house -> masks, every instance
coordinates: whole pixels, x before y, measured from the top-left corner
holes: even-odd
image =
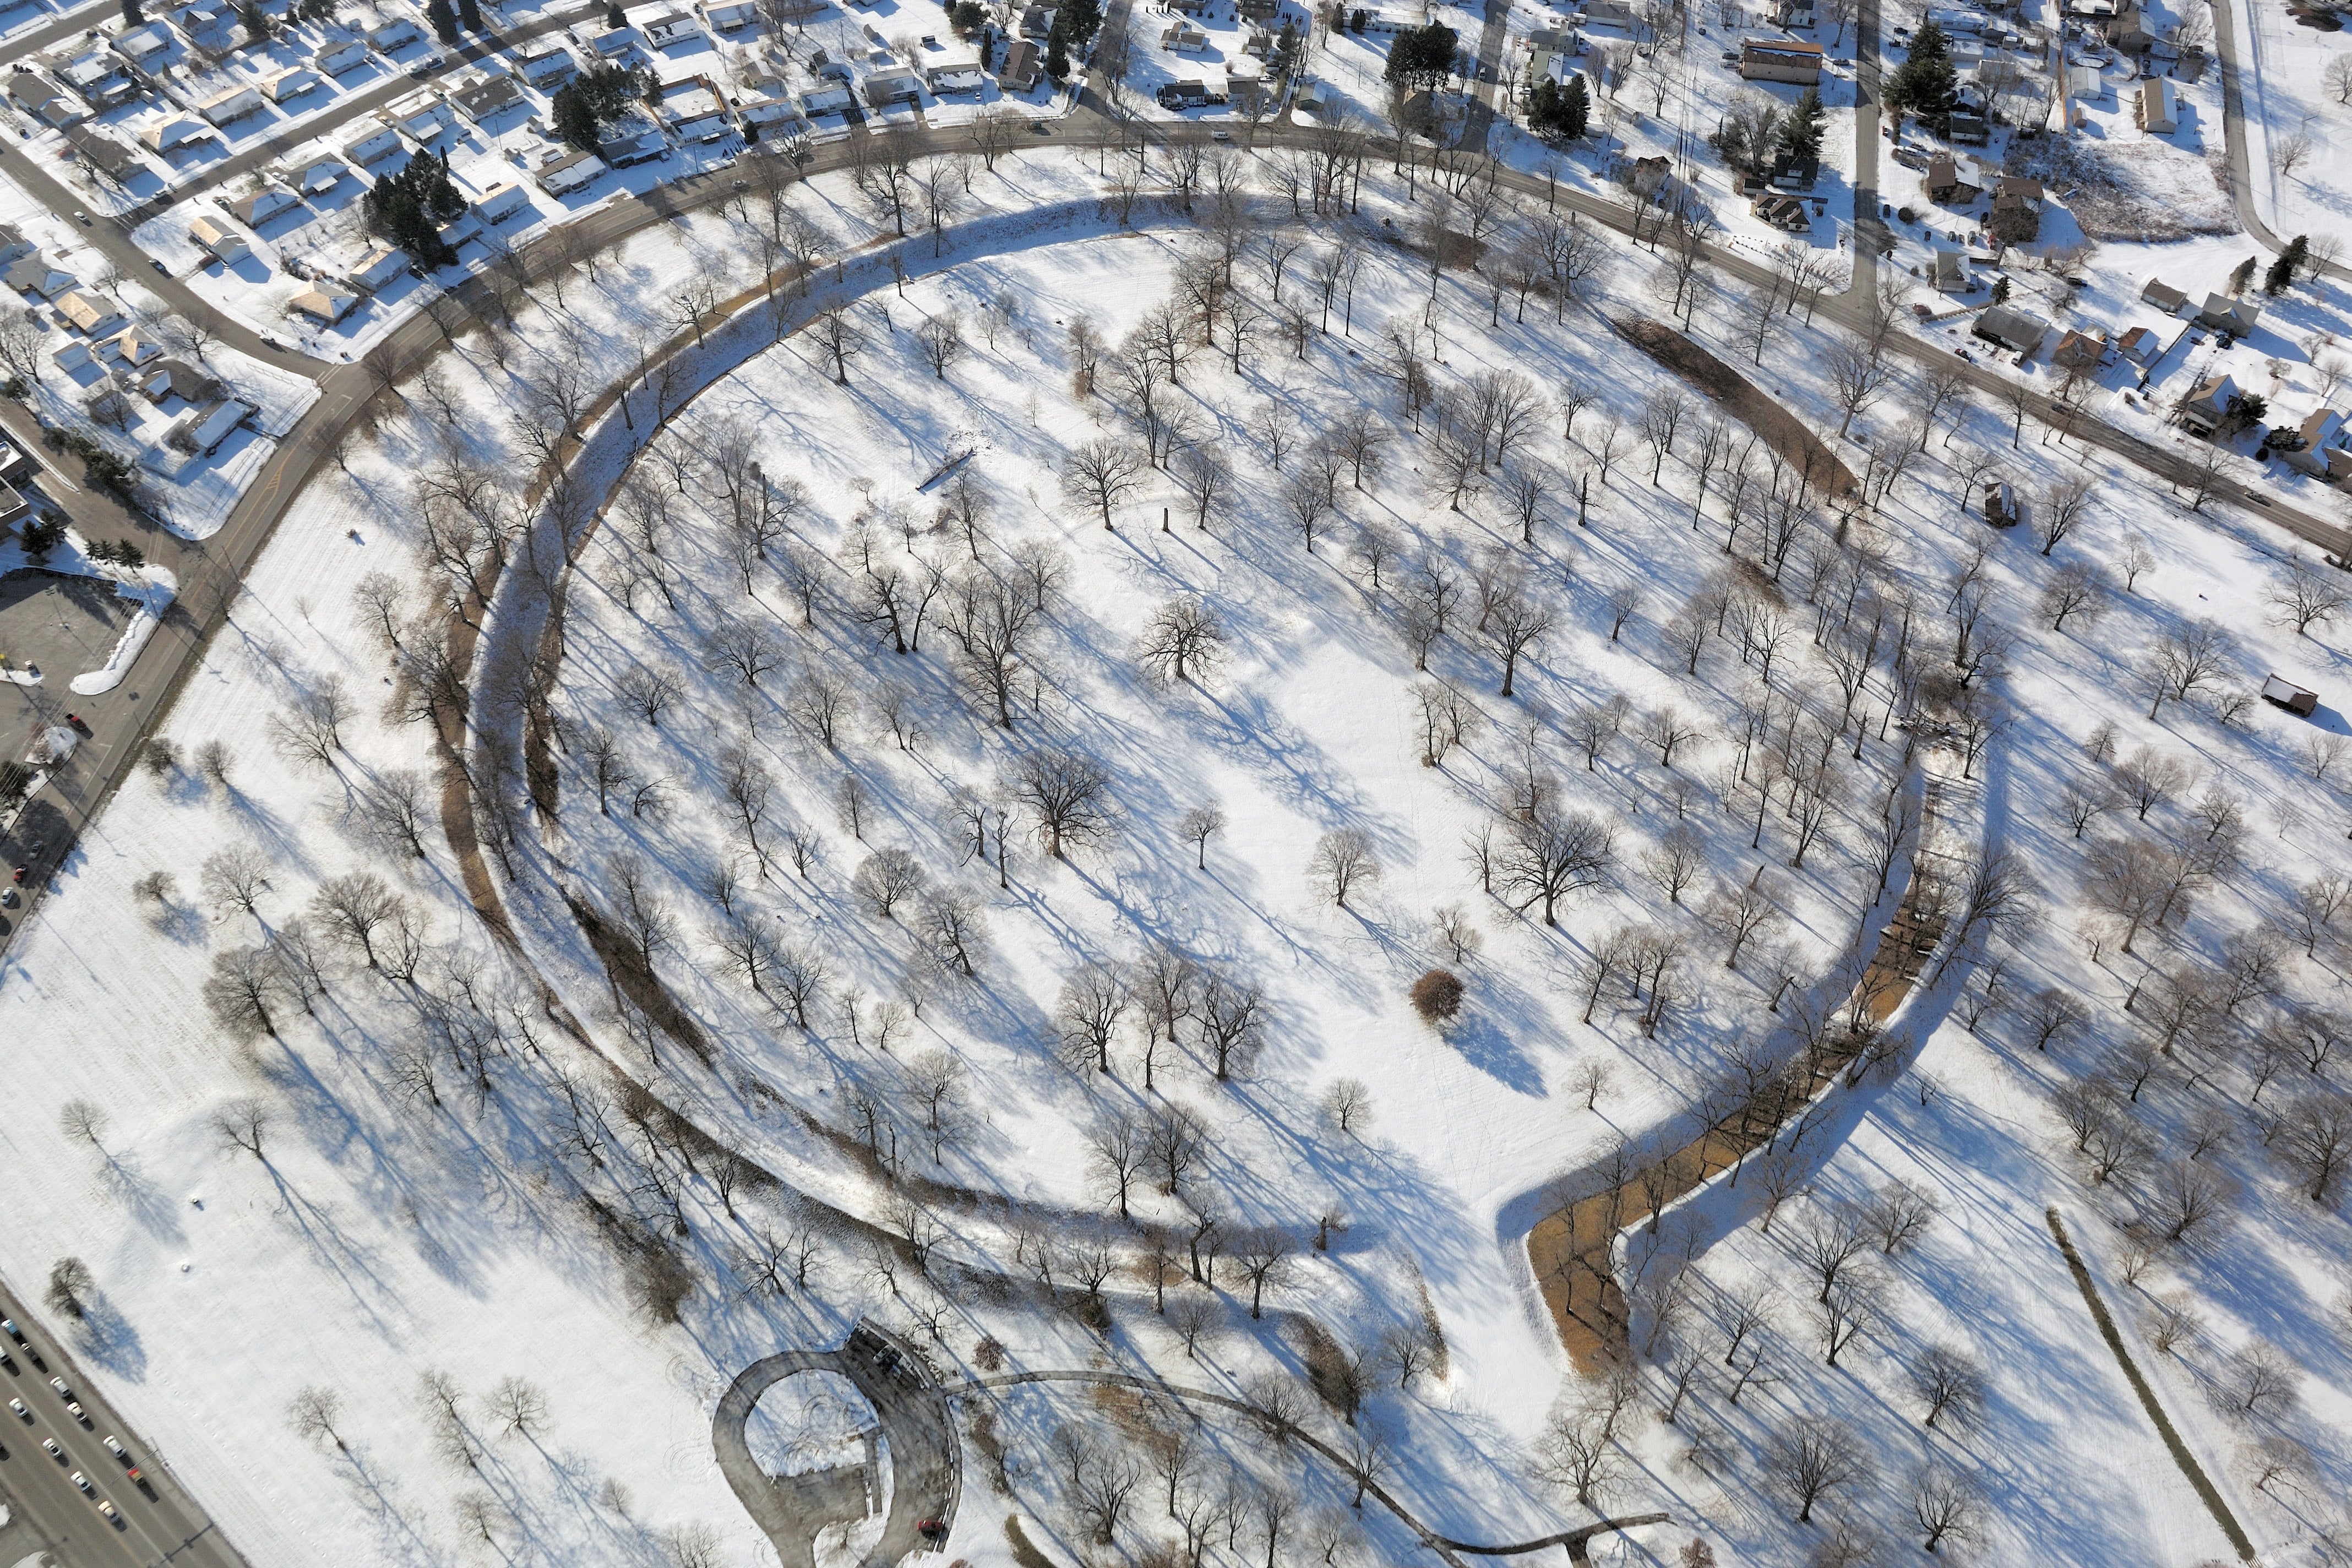
[[[1272,28],[1277,18],[1280,11],[1280,0],[1239,0],[1237,10],[1241,21],[1245,24]]]
[[[662,123],[681,142],[708,142],[719,141],[731,132],[734,127],[726,106],[703,78],[690,79],[690,84],[665,92],[658,111]]]
[[[5,275],[6,285],[20,293],[30,294],[46,300],[52,300],[78,286],[79,280],[75,275],[57,267],[38,251],[10,264]]]
[[[1790,30],[1802,30],[1815,26],[1815,13],[1812,0],[1773,0],[1768,14],[1773,25]]]
[[[527,189],[517,182],[500,181],[487,187],[472,204],[473,212],[487,225],[496,225],[529,209],[530,202]]]
[[[436,238],[454,251],[480,237],[483,231],[482,221],[469,209],[436,230]]]
[[[808,60],[809,68],[819,79],[835,81],[846,85],[853,80],[853,73],[846,60],[833,58],[824,49],[819,48],[812,51]]]
[[[349,167],[340,160],[331,157],[320,157],[284,165],[278,173],[286,184],[306,197],[330,191],[349,174]]]
[[[159,407],[174,395],[193,405],[205,402],[220,396],[221,384],[215,378],[181,360],[164,357],[146,366],[117,373],[118,384],[126,390],[134,391]]]
[[[57,308],[71,325],[92,339],[109,335],[121,327],[125,320],[121,310],[109,300],[78,289],[67,291],[56,300]]]
[[[2352,478],[2352,427],[2334,410],[2322,406],[2305,417],[2295,427],[2291,437],[2274,426],[2269,439],[2274,454],[2297,470],[2335,484]]]
[[[405,252],[395,247],[379,247],[360,258],[347,272],[347,279],[352,286],[377,293],[394,282],[410,268],[411,262]]]
[[[1949,155],[1938,153],[1931,157],[1923,184],[1930,198],[1938,204],[1958,206],[1967,206],[1981,195],[1980,187],[1962,177],[1960,162]],[[1976,173],[1972,164],[1968,172]]]
[[[2187,301],[2186,292],[2170,287],[2158,279],[2151,278],[2143,288],[2141,300],[2157,308],[2168,315],[2177,314]]]
[[[84,163],[118,185],[125,184],[145,166],[133,150],[93,126],[79,125],[67,128],[64,133],[65,140]]]
[[[1933,24],[1948,37],[1980,36],[1987,28],[1987,17],[1976,10],[1943,5],[1931,5],[1922,14],[1921,26]]]
[[[700,28],[692,15],[680,12],[664,12],[642,22],[632,24],[641,30],[647,43],[656,48],[665,48],[702,37]]]
[[[722,33],[732,33],[747,27],[759,18],[758,5],[748,0],[723,0],[724,3],[708,4],[703,8],[705,18],[712,28]]]
[[[152,151],[160,153],[168,153],[194,142],[210,138],[213,133],[210,128],[199,121],[184,116],[167,116],[150,124],[140,132],[140,141]]]
[[[79,339],[68,339],[50,352],[50,357],[61,371],[71,374],[94,363],[88,343]]]
[[[235,265],[252,255],[252,247],[244,235],[219,219],[205,215],[198,217],[190,226],[187,237],[226,265]]]
[[[13,106],[39,123],[57,129],[77,123],[88,118],[88,112],[54,83],[20,68],[9,75],[0,90]]]
[[[1191,23],[1179,18],[1162,29],[1160,38],[1160,47],[1176,52],[1202,52],[1208,47],[1208,37],[1204,30]]]
[[[102,111],[140,97],[142,89],[127,61],[110,49],[92,49],[79,56],[58,68],[58,79],[96,110]]]
[[[2263,700],[2300,717],[2309,717],[2316,709],[2318,699],[2315,692],[2272,674],[2267,676],[2260,694]]]
[[[446,94],[447,101],[469,122],[478,126],[523,103],[522,92],[513,78],[499,73],[471,84],[455,89]]]
[[[659,131],[640,122],[616,131],[599,144],[599,155],[606,165],[618,169],[668,157],[670,150],[667,140]]]
[[[1263,59],[1271,55],[1274,41],[1273,35],[1261,28],[1254,28],[1249,31],[1244,46],[1244,54]]]
[[[263,110],[264,100],[258,89],[247,87],[228,89],[194,106],[197,113],[213,126],[221,127]]]
[[[2037,178],[2003,174],[1995,179],[1990,212],[1995,222],[2008,216],[2024,220],[2030,225],[2028,238],[2037,230],[2045,198],[2042,184]]]
[[[1605,26],[1631,31],[1635,20],[1635,10],[1633,0],[1588,0],[1582,7],[1589,25]]]
[[[2068,66],[2066,72],[2066,87],[2071,97],[2083,102],[2098,102],[2106,97],[2107,85],[2103,71],[2095,65]]]
[[[520,57],[517,63],[517,68],[525,82],[536,89],[552,90],[564,85],[578,74],[577,62],[570,51],[562,46],[555,46]]]
[[[288,300],[287,311],[289,315],[299,315],[323,325],[331,325],[339,321],[358,304],[358,295],[335,287],[329,279],[315,282]]]
[[[780,136],[787,137],[808,133],[807,122],[788,97],[776,97],[740,105],[735,113],[748,138],[766,139]]]
[[[2136,121],[2143,131],[2150,134],[2170,134],[2179,128],[2178,94],[2170,79],[2156,76],[2140,82],[2135,95],[2133,113]]]
[[[2137,326],[2123,333],[2116,341],[2116,348],[2123,357],[2144,369],[2162,354],[2162,340],[2154,329],[2145,326]]]
[[[9,482],[0,479],[0,537],[5,537],[5,531],[23,522],[33,515],[33,508]]]
[[[853,103],[853,95],[847,87],[833,83],[804,91],[798,95],[798,101],[803,114],[812,117],[845,112]]]
[[[0,440],[0,482],[21,484],[38,477],[38,471],[31,458],[7,441]]]
[[[1811,227],[1811,220],[1803,199],[1783,194],[1767,193],[1757,197],[1751,204],[1752,214],[1777,227],[1792,232],[1803,232]]]
[[[188,0],[187,4],[175,6],[166,10],[164,19],[185,38],[192,43],[202,41],[205,36],[224,28],[234,18],[235,9],[229,0]]]
[[[1211,96],[1204,83],[1197,79],[1163,83],[1157,95],[1157,100],[1163,108],[1180,109],[1203,106],[1211,101]]]
[[[422,39],[424,35],[414,19],[403,16],[373,29],[366,34],[366,40],[371,48],[389,55]]]
[[[115,51],[136,66],[145,68],[172,48],[172,38],[169,31],[159,23],[151,23],[129,30],[115,38],[112,46]]]
[[[161,358],[164,351],[162,345],[150,335],[134,327],[117,333],[99,345],[99,354],[102,358],[118,362],[123,366],[134,368],[150,361]]]
[[[877,109],[900,102],[919,102],[921,91],[920,79],[911,68],[893,68],[876,71],[868,75],[860,86],[866,106]]]
[[[311,55],[311,66],[323,76],[330,78],[338,77],[356,68],[369,59],[370,50],[365,41],[355,38],[325,46]]]
[[[2199,323],[2210,329],[2241,338],[2252,335],[2262,313],[2262,306],[2252,301],[2210,292],[2197,317]]]
[[[406,137],[421,143],[431,143],[454,123],[454,113],[441,96],[429,90],[419,90],[394,101],[383,112],[384,121]]]
[[[1989,308],[1980,314],[1973,329],[1975,335],[2021,354],[2030,354],[2041,344],[2050,329],[2048,321],[2012,306],[1997,304]]]
[[[1022,38],[1007,47],[1003,67],[999,73],[1000,83],[1008,91],[1025,93],[1034,89],[1042,77],[1043,54],[1036,43]]]
[[[1948,118],[1948,135],[1955,145],[1983,146],[1990,140],[1990,113],[1985,94],[1972,84],[1964,84],[1956,89],[1951,110]]]
[[[534,167],[534,174],[543,190],[552,196],[560,198],[587,187],[605,170],[606,164],[596,155],[566,146],[546,149]]]
[[[1934,251],[1933,285],[1939,292],[1966,293],[1972,287],[1966,271],[1962,253],[1955,249],[1940,247]]]
[[[978,93],[984,88],[986,78],[976,59],[942,64],[928,68],[924,73],[927,85],[935,96],[966,92]]]
[[[644,34],[635,27],[629,27],[602,33],[591,41],[591,47],[603,61],[633,68],[649,62],[650,55]]]
[[[362,122],[362,133],[343,144],[342,153],[355,164],[364,169],[401,150],[404,144],[398,131],[379,120]]]
[[[215,197],[221,206],[245,224],[255,226],[289,209],[299,205],[300,199],[294,192],[280,184],[265,184],[252,192],[237,198]]]
[[[315,90],[323,85],[326,79],[316,71],[304,68],[296,68],[276,73],[265,79],[261,85],[262,93],[273,103],[282,104]]]
[[[220,399],[184,413],[165,434],[164,443],[173,448],[196,456],[210,456],[255,410],[252,405],[235,399]]]
[[[2112,352],[2106,333],[2101,328],[2068,329],[2052,353],[2052,364],[2062,370],[2094,374],[2112,357]]]
[[[20,229],[13,225],[0,224],[0,268],[10,266],[21,259],[36,253],[37,247],[24,237]]]
[[[1823,48],[1817,43],[1791,40],[1749,38],[1743,42],[1738,67],[1743,79],[1816,86],[1821,79]]]
[[[2210,436],[2229,420],[2239,400],[2239,395],[2231,377],[2224,374],[2210,379],[2189,392],[2179,404],[2178,413],[2181,424],[2197,434]]]
[[[1019,36],[1024,39],[1044,40],[1049,37],[1057,8],[1031,4],[1023,11],[1019,25]]]
[[[2119,8],[2114,17],[2105,23],[2101,30],[2107,44],[2125,55],[2137,56],[2146,54],[2156,41],[2155,35],[2148,29],[2142,8],[2137,5]]]

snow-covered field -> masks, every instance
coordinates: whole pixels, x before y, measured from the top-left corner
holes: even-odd
[[[2273,1072],[2249,1123],[2261,1042],[2308,1040],[2327,1017],[2333,929],[2294,936],[2266,971],[2242,933],[2292,929],[2298,887],[2343,874],[2331,740],[2343,662],[2272,618],[2283,540],[2242,521],[2189,514],[2137,474],[1948,403],[1912,431],[1927,394],[1906,373],[1835,445],[1874,489],[1849,518],[1615,332],[1608,318],[1663,314],[1653,258],[1614,244],[1581,300],[1517,311],[1393,238],[1415,230],[1404,192],[1374,165],[1356,227],[1243,251],[1203,342],[1181,309],[1162,335],[1153,430],[1118,366],[1187,278],[1203,293],[1215,226],[1158,210],[1121,233],[1091,160],[1045,152],[981,174],[945,255],[920,236],[898,286],[877,257],[812,302],[845,308],[771,348],[762,311],[715,333],[661,395],[671,422],[624,479],[656,395],[592,431],[583,474],[613,487],[566,599],[555,819],[485,849],[528,970],[483,928],[441,836],[437,763],[395,661],[425,658],[440,616],[425,518],[511,517],[527,416],[563,377],[602,384],[681,279],[749,277],[747,233],[718,213],[642,237],[523,313],[511,337],[462,342],[375,415],[375,444],[320,474],[164,727],[181,759],[139,771],[0,968],[0,1036],[72,1047],[13,1059],[0,1154],[21,1218],[0,1236],[0,1266],[21,1285],[79,1252],[105,1300],[86,1356],[257,1567],[500,1552],[519,1560],[650,1561],[698,1522],[742,1563],[767,1547],[715,1472],[709,1415],[718,1391],[755,1356],[832,1342],[859,1312],[970,1366],[1148,1368],[1226,1390],[1296,1377],[1305,1313],[1376,1368],[1418,1344],[1411,1381],[1376,1372],[1360,1427],[1387,1435],[1393,1489],[1444,1533],[1520,1541],[1591,1516],[1543,1479],[1596,1387],[1573,1379],[1535,1290],[1524,1234],[1554,1181],[1622,1139],[1672,1135],[1890,910],[1872,851],[1888,789],[1915,758],[1889,705],[1967,709],[1994,727],[1958,819],[2038,889],[2038,923],[1913,999],[1894,1079],[1833,1095],[1765,1236],[1760,1178],[1693,1200],[1696,1309],[1635,1348],[1697,1359],[1667,1426],[1663,1372],[1611,1429],[1621,1460],[1592,1500],[1674,1513],[1619,1561],[1669,1561],[1693,1532],[1727,1563],[1805,1562],[1833,1526],[1911,1530],[1913,1457],[1933,1449],[1990,1501],[1976,1560],[2190,1566],[2224,1552],[2074,1295],[2042,1212],[2061,1206],[2109,1298],[2136,1323],[2150,1294],[2200,1304],[2204,1335],[2142,1349],[2172,1415],[2266,1552],[2335,1520],[2343,1452],[2340,1214],[2296,1195],[2305,1122],[2342,1102],[2326,1072]],[[1082,1426],[1115,1468],[1150,1411],[1083,1395],[998,1404],[1010,1496],[969,1447],[949,1553],[1009,1562],[1005,1513],[1061,1560],[1093,1554],[1051,1434]],[[1830,1369],[1811,1335],[1812,1287],[1790,1247],[1900,1176],[1942,1210],[1915,1250],[1888,1256],[1874,1318]],[[1154,1310],[1099,1146],[1189,1110],[1206,1135],[1173,1192],[1146,1171],[1125,1208],[1166,1226],[1213,1216],[1227,1237],[1213,1294],[1173,1277]],[[1611,837],[1604,886],[1561,900],[1555,927],[1483,891],[1475,844],[1509,851],[1581,817]],[[1752,357],[1727,287],[1697,297],[1697,337],[1822,430],[1831,329],[1778,319]],[[615,1000],[556,890],[640,936],[716,1067]],[[1846,1422],[1880,1478],[1795,1515],[1765,1458],[1776,1432]],[[750,1258],[821,1204],[930,1243],[929,1278],[836,1226],[820,1238],[811,1289],[758,1291]],[[1214,1427],[1229,1467],[1306,1503],[1278,1556],[1321,1555],[1319,1521],[1352,1513],[1339,1478]],[[2110,1224],[2209,1169],[2235,1194],[2124,1284]],[[1984,1368],[1983,1413],[1922,1438],[1906,1370],[1931,1341]],[[1158,614],[1198,602],[1223,626],[1223,658],[1188,680],[1153,680],[1138,645]],[[1034,783],[1067,752],[1103,770],[1100,830],[1049,854]],[[1109,529],[1062,474],[1094,443],[1170,442]],[[2085,891],[2197,866],[2189,897],[2128,953]],[[788,1468],[844,1461],[848,1416],[765,1405],[754,1450]],[[1065,996],[1090,964],[1138,964],[1136,998],[1096,1070]],[[1446,458],[1435,405],[1533,393],[1501,460]],[[237,953],[318,945],[325,992],[268,993],[274,1037],[236,999]],[[1738,1405],[1722,1361],[1720,1289],[1773,1284],[1775,1323]],[[2210,618],[2235,637],[2181,700],[2147,710],[2164,638]],[[1024,1280],[1050,1242],[1060,1284],[1118,1261],[1099,1337]],[[1619,966],[1587,1012],[1586,960],[1618,929],[1670,953],[1662,994]],[[2303,1401],[2224,1416],[2251,1341],[2274,1346]],[[2054,1105],[2088,1080],[2102,1137],[2126,1154],[2094,1184]],[[1191,963],[1174,1044],[1148,1025],[1139,961]],[[845,251],[877,221],[845,184],[796,198]],[[373,930],[377,959],[328,935],[372,877],[404,911]],[[1461,1016],[1438,1029],[1406,989],[1434,966],[1466,982]],[[1406,1561],[1417,1546],[1374,1510],[1332,1552]],[[299,1436],[289,1402],[333,1391],[348,1455]],[[2321,693],[2315,722],[2243,700],[2268,670]],[[2046,987],[2079,998],[2083,1025],[2038,1050],[2028,1026]],[[2239,1452],[2283,1437],[2315,1467],[2257,1489]],[[1958,492],[2006,478],[2028,521],[1995,533]],[[545,1390],[532,1429],[500,1434],[493,1389],[522,1376]],[[1173,1532],[1147,1479],[1116,1544],[1138,1553]],[[1719,932],[1751,889],[1773,917],[1733,968]],[[418,1378],[445,1370],[463,1397],[470,1465]],[[494,660],[475,718],[492,734],[524,678]],[[1455,586],[1417,669],[1408,632],[1436,578]],[[2088,511],[2045,555],[2038,528],[2078,477]],[[1249,1316],[1253,1235],[1290,1238]],[[1024,621],[997,696],[985,618]],[[805,1029],[782,955],[822,962]],[[788,1185],[719,1184],[730,1146]],[[1343,907],[1316,864],[1368,851]],[[1461,742],[1426,766],[1424,694]],[[1502,627],[1537,625],[1500,696]],[[69,1100],[103,1108],[93,1144],[70,1142]],[[1191,1303],[1214,1301],[1196,1356],[1179,1342]],[[2078,838],[2067,788],[2108,800]],[[1217,480],[1205,529],[1189,512],[1202,475]],[[1524,475],[1539,493],[1524,528],[1509,503]],[[1286,309],[1307,320],[1303,351],[1281,335]]]
[[[2239,48],[2245,63],[2242,83],[2252,192],[2259,215],[2283,238],[2298,233],[2352,237],[2352,185],[2331,152],[2340,143],[2347,108],[2328,82],[2328,72],[2352,50],[2352,37],[2306,24],[2278,0],[2222,0],[2232,7]],[[2295,167],[2282,172],[2279,155],[2289,146],[2300,147]],[[2319,10],[2307,15],[2326,18],[2333,14]]]

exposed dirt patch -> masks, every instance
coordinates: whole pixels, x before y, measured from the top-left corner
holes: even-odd
[[[1735,369],[1670,326],[1643,317],[1612,318],[1615,329],[1657,361],[1676,373],[1748,426],[1788,464],[1809,476],[1817,490],[1832,495],[1849,494],[1858,488],[1855,477],[1814,432]]]

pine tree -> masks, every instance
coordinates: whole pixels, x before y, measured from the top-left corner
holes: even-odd
[[[143,25],[143,10],[142,0],[122,0],[121,16],[126,27],[134,28]]]
[[[1066,82],[1069,75],[1070,63],[1065,43],[1057,28],[1049,37],[1045,65],[1047,77],[1057,84]]]
[[[600,123],[588,92],[575,83],[559,89],[552,100],[552,126],[561,141],[583,152],[594,153],[600,143]]]
[[[1547,141],[1570,141],[1583,136],[1589,119],[1589,104],[1581,75],[1574,75],[1564,84],[1547,79],[1538,81],[1529,90],[1528,100],[1528,123],[1531,132]]]
[[[627,25],[625,11],[617,0],[613,0],[605,14],[605,26],[608,31],[623,30]]]
[[[2265,273],[2263,287],[2266,294],[2275,296],[2282,293],[2294,283],[2298,270],[2308,258],[2309,247],[2307,237],[2299,235],[2293,237],[2287,246],[2273,261]]]
[[[1940,122],[1948,118],[1957,89],[1957,79],[1943,33],[1937,24],[1929,22],[1921,25],[1904,64],[1894,72],[1882,93],[1885,106],[1897,116],[1897,130],[1903,115]]]
[[[458,39],[457,19],[449,0],[428,0],[426,10],[427,18],[436,37],[445,45],[455,45]]]
[[[2233,296],[2242,295],[2252,279],[2257,258],[2249,255],[2232,272],[2229,280],[2229,292]]]
[[[457,0],[457,15],[460,25],[467,31],[478,33],[486,30],[477,0]]]
[[[2011,289],[2011,279],[2004,275],[1997,278],[1991,292],[1992,302],[1996,304],[2004,303],[2010,297]]]

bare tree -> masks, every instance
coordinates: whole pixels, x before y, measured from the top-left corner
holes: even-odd
[[[1809,1415],[1778,1430],[1766,1444],[1764,1457],[1767,1471],[1798,1505],[1797,1523],[1809,1523],[1813,1508],[1822,1498],[1833,1492],[1865,1485],[1874,1471],[1859,1440],[1846,1425],[1832,1418]]]
[[[1924,1533],[1923,1549],[1935,1553],[1946,1541],[1965,1542],[1974,1538],[1982,1507],[1980,1494],[1968,1476],[1931,1462],[1916,1472],[1911,1486],[1911,1504],[1916,1522]]]
[[[1931,1429],[1945,1417],[1964,1425],[1973,1421],[1981,1409],[1986,1388],[1980,1365],[1964,1352],[1947,1345],[1933,1345],[1921,1352],[1909,1367],[1911,1386],[1927,1409],[1923,1424]]]
[[[1308,872],[1310,879],[1339,907],[1347,908],[1349,891],[1359,885],[1378,881],[1381,870],[1369,835],[1358,828],[1342,828],[1321,835],[1310,858]]]
[[[1142,475],[1150,466],[1144,455],[1129,444],[1112,437],[1101,437],[1077,447],[1066,458],[1061,477],[1063,492],[1073,503],[1099,512],[1106,531],[1113,528],[1112,511],[1139,487]]]
[[[338,1449],[347,1450],[347,1445],[337,1429],[341,1411],[341,1396],[332,1390],[320,1385],[310,1385],[300,1388],[289,1405],[288,1422],[298,1436],[308,1441],[316,1441],[321,1437],[333,1441]]]
[[[1162,684],[1178,684],[1207,676],[1224,655],[1223,622],[1205,600],[1197,595],[1184,595],[1170,601],[1154,611],[1137,647],[1138,658]]]

